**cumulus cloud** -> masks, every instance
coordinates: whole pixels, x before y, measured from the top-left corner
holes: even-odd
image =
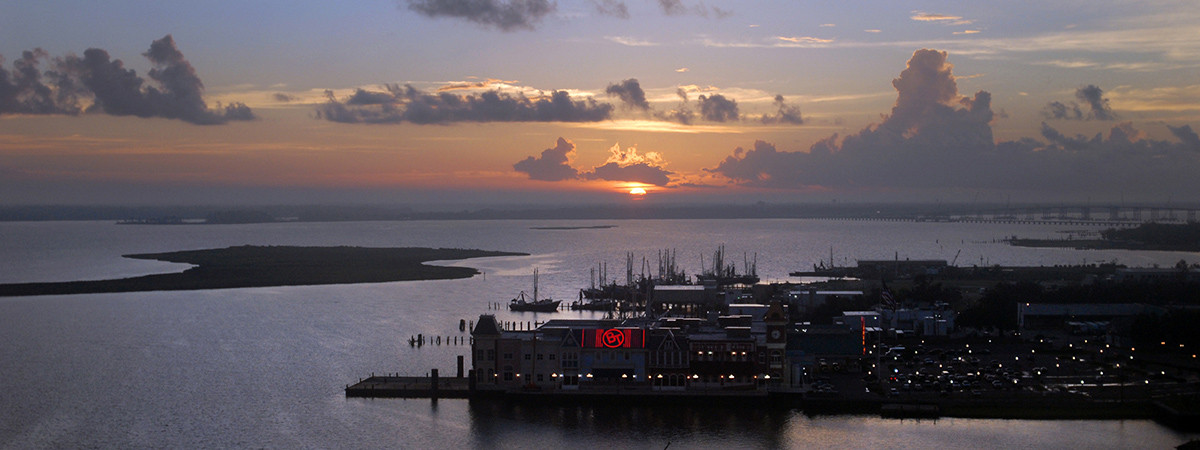
[[[631,78],[623,81],[617,84],[610,84],[605,91],[608,95],[618,97],[622,102],[630,107],[645,110],[650,110],[650,105],[637,79]]]
[[[47,72],[45,78],[52,79],[50,85],[43,83],[43,73],[39,68],[41,61],[47,58],[47,53],[39,48],[34,50],[23,52],[21,58],[14,61],[12,73],[2,68],[4,59],[0,58],[0,114],[10,113],[29,114],[77,114],[81,112],[77,99],[78,89],[73,86],[55,86],[55,80],[60,83],[69,82],[70,78],[60,76],[55,72]]]
[[[571,166],[571,158],[575,151],[575,145],[561,136],[554,148],[544,150],[539,157],[530,156],[514,165],[516,171],[527,174],[532,180],[551,181],[561,181],[577,179],[633,182],[662,186],[667,186],[673,173],[665,169],[662,156],[654,151],[639,155],[635,147],[623,149],[617,144],[610,148],[610,155],[605,163],[586,171],[581,171]]]
[[[1190,125],[1185,125],[1177,127],[1168,125],[1167,127],[1171,133],[1179,139],[1186,148],[1195,151],[1200,151],[1200,136],[1192,129]]]
[[[446,17],[465,20],[487,27],[494,27],[502,31],[513,31],[521,29],[532,30],[542,18],[556,10],[556,4],[547,0],[406,0],[408,9],[431,18]]]
[[[669,176],[673,173],[662,167],[663,161],[661,155],[655,152],[648,152],[640,156],[634,146],[622,150],[618,143],[609,149],[610,155],[605,163],[592,169],[591,171],[581,174],[585,179],[596,180],[636,182],[661,186],[666,186],[670,181]]]
[[[594,98],[575,100],[565,91],[554,91],[548,95],[532,98],[519,94],[515,95],[493,90],[477,94],[457,94],[452,92],[426,93],[410,85],[401,86],[392,84],[386,86],[386,91],[369,91],[358,88],[348,99],[339,100],[327,92],[328,102],[317,107],[317,116],[330,121],[346,123],[392,123],[441,124],[459,122],[595,122],[609,119],[613,109],[612,104],[598,103]]]
[[[627,5],[623,1],[617,0],[592,0],[592,4],[597,12],[602,15],[615,17],[623,19],[627,19],[630,17]]]
[[[777,108],[777,112],[773,115],[765,114],[761,116],[760,121],[764,124],[793,124],[798,125],[804,123],[798,106],[788,105],[782,95],[776,95],[774,99],[774,104]]]
[[[1108,98],[1104,98],[1102,89],[1094,85],[1087,85],[1076,90],[1075,97],[1087,107],[1089,111],[1085,112],[1078,103],[1073,102],[1065,103],[1057,101],[1052,101],[1045,106],[1042,112],[1043,117],[1048,119],[1065,120],[1097,120],[1110,121],[1118,119],[1118,115],[1111,109]]]
[[[544,181],[560,181],[578,178],[578,171],[570,165],[572,156],[575,152],[575,144],[559,136],[555,147],[543,150],[540,157],[530,156],[523,160],[516,163],[513,167],[516,171],[527,174],[530,179]]]
[[[1068,136],[1043,122],[1040,138],[1025,138],[997,143],[992,138],[991,94],[982,90],[970,97],[959,95],[946,53],[933,50],[917,50],[893,85],[897,91],[896,105],[882,121],[843,138],[835,134],[812,145],[807,151],[781,151],[772,143],[757,140],[750,149],[738,148],[707,171],[723,177],[731,184],[796,189],[821,188],[875,189],[879,190],[964,188],[1095,194],[1149,192],[1160,194],[1181,189],[1200,189],[1200,180],[1193,175],[1200,172],[1200,138],[1189,125],[1167,127],[1180,142],[1153,140],[1130,123],[1116,124],[1105,134]]]
[[[1103,93],[1102,89],[1094,85],[1090,85],[1080,88],[1076,92],[1076,98],[1085,103],[1089,106],[1088,118],[1098,120],[1117,120],[1117,116],[1110,107],[1108,99],[1103,97]]]
[[[154,65],[148,74],[150,81],[142,78],[132,69],[126,69],[121,59],[114,60],[102,49],[92,48],[85,51],[83,57],[69,55],[54,60],[52,69],[41,73],[38,67],[47,54],[40,49],[24,52],[21,59],[15,61],[13,75],[0,68],[0,113],[55,114],[76,114],[80,113],[79,98],[91,97],[92,103],[86,111],[122,116],[159,117],[183,120],[191,123],[207,125],[225,123],[232,120],[252,120],[255,116],[249,107],[240,102],[209,109],[203,98],[204,86],[193,67],[178,49],[171,35],[152,42],[150,49],[142,54]],[[51,80],[48,86],[42,79]]]
[[[722,19],[731,16],[734,12],[716,7],[710,7],[701,2],[691,6],[686,5],[680,0],[658,0],[658,5],[664,14],[670,16],[681,16],[691,14],[703,17],[708,17],[712,15],[719,19]]]
[[[719,122],[737,121],[740,117],[739,109],[736,101],[725,97],[719,93],[707,96],[701,94],[698,98],[701,117],[708,121]]]

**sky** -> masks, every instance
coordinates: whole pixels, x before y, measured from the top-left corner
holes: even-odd
[[[51,2],[0,1],[0,205],[289,204],[481,205],[640,202],[1142,202],[1198,202],[1200,197],[1200,10],[1187,1],[929,2],[866,1],[854,2],[631,0],[468,0],[177,2],[63,0]]]

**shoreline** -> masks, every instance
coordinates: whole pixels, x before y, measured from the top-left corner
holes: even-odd
[[[369,283],[469,278],[480,272],[472,267],[427,266],[426,262],[500,256],[524,256],[524,253],[464,249],[331,247],[259,246],[239,246],[227,248],[147,254],[122,255],[128,258],[192,264],[196,266],[181,272],[105,280],[0,284],[0,297],[192,290]]]

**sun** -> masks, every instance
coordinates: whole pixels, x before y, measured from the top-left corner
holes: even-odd
[[[646,190],[640,187],[635,187],[631,189],[630,188],[629,194],[639,196],[646,195]]]

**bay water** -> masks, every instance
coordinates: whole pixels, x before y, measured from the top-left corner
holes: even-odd
[[[939,446],[986,448],[1038,447],[1161,448],[1174,446],[1200,436],[1173,431],[1152,421],[1045,421],[978,419],[898,420],[867,416],[807,416],[803,412],[745,408],[554,406],[458,400],[347,399],[342,388],[373,373],[425,374],[434,368],[452,377],[458,355],[470,356],[468,346],[446,344],[468,336],[458,328],[460,320],[475,321],[479,314],[496,314],[499,320],[525,323],[550,319],[599,317],[593,312],[517,313],[497,309],[522,290],[532,294],[532,270],[540,271],[540,295],[571,301],[591,282],[590,269],[606,262],[609,280],[625,281],[627,253],[633,255],[635,276],[642,272],[643,260],[654,270],[661,252],[672,252],[679,267],[695,275],[722,244],[729,264],[754,264],[764,280],[785,280],[789,271],[807,270],[819,262],[848,265],[859,259],[943,259],[959,265],[1046,265],[1115,262],[1132,266],[1173,266],[1177,261],[1200,262],[1195,253],[1018,248],[1002,242],[1005,237],[1058,238],[1098,229],[1076,226],[891,222],[781,219],[765,220],[430,221],[204,225],[118,225],[111,222],[0,222],[0,283],[105,279],[184,270],[186,265],[122,258],[126,254],[256,245],[474,248],[529,253],[523,256],[445,262],[483,271],[471,279],[344,285],[0,298],[0,448],[270,447],[275,448],[665,448],[893,448]],[[410,346],[408,340],[415,335],[444,339],[441,345]]]

